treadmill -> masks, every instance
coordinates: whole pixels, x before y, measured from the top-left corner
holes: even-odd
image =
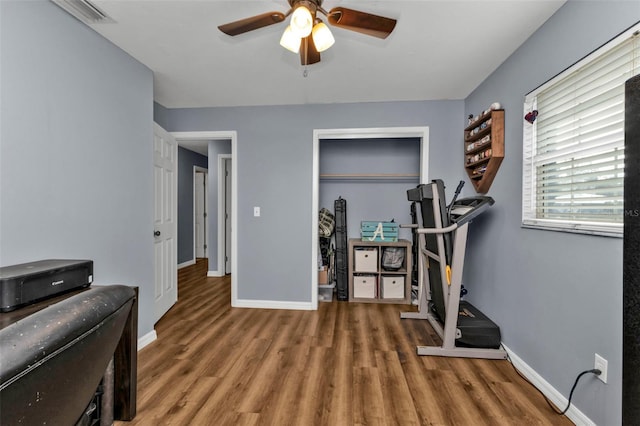
[[[442,339],[442,346],[417,346],[418,355],[429,355],[472,358],[506,359],[506,352],[500,348],[501,338],[499,327],[478,309],[468,302],[460,300],[460,293],[469,223],[493,205],[495,200],[488,196],[477,196],[460,199],[456,199],[464,183],[460,183],[451,204],[447,206],[445,198],[445,188],[443,180],[434,180],[428,184],[422,184],[407,191],[408,200],[420,205],[422,225],[410,225],[418,235],[418,279],[419,283],[418,296],[418,311],[401,313],[401,318],[416,319],[427,319]]]

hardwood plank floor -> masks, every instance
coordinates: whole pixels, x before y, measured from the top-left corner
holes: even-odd
[[[200,261],[195,265],[179,270],[179,302],[156,324],[157,340],[140,351],[138,362],[138,412],[133,422],[116,422],[117,426],[134,425],[304,425],[572,425],[571,421],[552,412],[541,395],[515,372],[507,361],[479,360],[416,356],[416,345],[431,345],[438,338],[425,320],[400,320],[399,313],[410,308],[406,305],[366,304],[342,302],[320,303],[318,311],[296,311],[230,308],[230,277],[206,278],[207,265]]]

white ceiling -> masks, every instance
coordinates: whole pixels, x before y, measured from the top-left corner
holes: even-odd
[[[384,40],[331,26],[336,42],[334,46],[322,54],[321,62],[304,68],[299,64],[299,57],[279,46],[280,36],[286,26],[284,22],[234,37],[224,34],[217,29],[218,25],[270,11],[288,11],[288,0],[221,1],[215,0],[91,0],[112,18],[116,23],[91,24],[92,28],[151,69],[154,74],[154,98],[164,107],[173,108],[424,100],[464,99],[563,4],[566,0],[422,0],[400,1],[326,0],[323,5],[326,11],[337,5],[398,19],[395,31]]]
[[[89,24],[92,28],[153,71],[155,101],[167,108],[179,108],[301,104],[464,99],[567,0],[415,0],[405,1],[325,0],[322,5],[325,10],[341,6],[397,19],[398,23],[390,36],[384,40],[330,26],[336,40],[335,45],[322,54],[322,62],[306,67],[300,65],[298,56],[281,47],[278,42],[287,22],[276,24],[231,38],[217,29],[219,25],[271,11],[288,12],[288,0],[90,0],[115,22]],[[207,143],[180,141],[183,147],[207,156]]]

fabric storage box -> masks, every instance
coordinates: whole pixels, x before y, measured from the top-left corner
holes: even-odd
[[[376,276],[361,275],[359,276],[353,276],[353,298],[376,298],[377,282]]]
[[[361,237],[362,241],[391,242],[398,242],[398,237],[399,225],[394,222],[361,221]]]
[[[378,249],[374,247],[357,247],[354,251],[354,271],[359,272],[378,272]]]
[[[384,299],[405,299],[405,276],[382,276],[381,281],[381,297]]]
[[[386,246],[382,248],[381,263],[381,269],[388,271],[399,271],[406,265],[405,261],[406,251],[405,247],[398,247]]]

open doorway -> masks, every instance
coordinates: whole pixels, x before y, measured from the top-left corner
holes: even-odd
[[[237,221],[237,169],[236,165],[237,131],[187,131],[183,132],[171,132],[177,141],[196,141],[208,147],[208,194],[209,206],[206,223],[208,237],[207,252],[209,263],[207,276],[223,276],[227,273],[231,272],[231,302],[234,307],[237,301],[236,263],[232,260],[237,258],[237,236],[232,232]],[[230,208],[226,214],[224,210],[224,203],[219,202],[220,183],[219,174],[219,154],[226,155],[229,160],[230,178],[229,183]],[[231,231],[228,243],[219,236],[226,235],[224,230],[225,222],[219,218],[224,218],[227,213],[229,217],[228,227]],[[226,249],[220,249],[221,242],[228,247],[227,252],[231,253],[229,257],[229,264],[225,266],[225,260],[222,254]]]
[[[196,260],[208,258],[208,228],[207,224],[208,208],[208,170],[194,165],[193,193],[194,205],[194,250]]]

